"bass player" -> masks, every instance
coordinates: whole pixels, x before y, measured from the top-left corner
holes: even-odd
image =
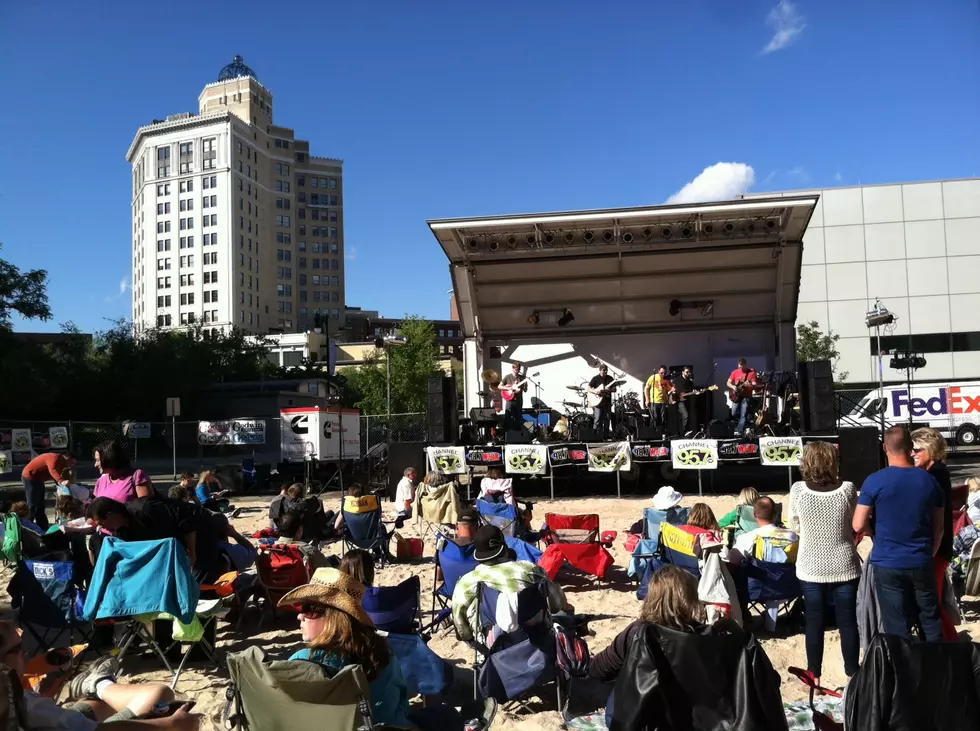
[[[757,387],[756,371],[748,366],[747,359],[743,358],[738,361],[737,367],[731,374],[727,382],[727,386],[730,391],[730,399],[732,403],[731,411],[732,417],[738,419],[736,430],[736,437],[743,437],[750,405]]]
[[[512,365],[512,372],[504,377],[501,381],[499,389],[503,398],[505,411],[504,422],[505,433],[511,430],[518,431],[522,428],[523,414],[523,395],[527,389],[527,383],[521,373],[521,363],[515,361]]]
[[[609,385],[615,380],[608,373],[608,368],[606,364],[600,364],[598,375],[591,379],[587,391],[600,398],[599,402],[593,406],[593,429],[599,432],[601,439],[606,440],[610,424],[611,402],[611,394],[616,390],[615,386],[610,389]]]

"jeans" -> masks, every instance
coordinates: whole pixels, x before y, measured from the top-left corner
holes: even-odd
[[[607,438],[609,427],[609,409],[606,407],[599,406],[601,407],[594,407],[593,414],[593,428],[600,432],[600,438],[603,439]]]
[[[506,403],[505,408],[504,426],[507,431],[519,431],[522,429],[523,413],[523,401],[520,397]]]
[[[43,480],[32,480],[22,476],[22,481],[25,492],[25,497],[28,507],[28,518],[43,530],[47,530],[49,523],[45,511],[45,484]]]
[[[875,565],[875,586],[884,632],[911,639],[910,627],[918,618],[927,642],[940,642],[943,638],[938,592],[931,562],[925,566],[909,569],[897,569]]]
[[[805,608],[805,641],[807,660],[807,668],[815,677],[821,677],[824,646],[825,610],[828,601],[832,596],[838,629],[840,633],[845,674],[849,677],[855,674],[859,667],[859,650],[860,644],[856,613],[856,598],[859,578],[848,582],[826,583],[817,583],[800,580]]]
[[[738,418],[738,423],[736,429],[736,434],[740,437],[743,433],[745,428],[750,399],[746,397],[742,397],[732,405],[731,412],[733,418]]]
[[[649,411],[651,419],[651,427],[661,427],[665,424],[666,410],[666,404],[662,403],[651,403],[649,406]]]
[[[944,640],[949,641],[959,641],[959,636],[955,626],[945,607],[944,596],[945,582],[946,572],[950,562],[946,559],[935,556],[933,560],[933,566],[937,589],[940,601],[940,615]]]
[[[689,420],[690,418],[688,408],[684,402],[678,402],[677,406],[678,410],[678,426],[679,432],[682,436],[690,429]]]

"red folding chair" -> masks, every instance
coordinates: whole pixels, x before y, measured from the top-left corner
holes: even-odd
[[[794,667],[789,667],[788,672],[795,676],[809,688],[809,704],[811,708],[813,724],[816,731],[844,731],[844,725],[835,721],[829,716],[817,710],[814,706],[814,697],[817,692],[832,697],[841,698],[842,694],[837,691],[823,687],[817,684],[815,678],[809,671]]]
[[[600,579],[604,578],[607,570],[614,562],[609,550],[617,535],[617,531],[608,531],[600,534],[599,516],[595,514],[566,516],[558,514],[548,513],[545,517],[546,528],[542,537],[547,547],[538,563],[548,574],[553,581],[565,561],[587,574],[595,576]]]

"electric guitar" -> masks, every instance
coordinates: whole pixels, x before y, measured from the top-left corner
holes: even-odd
[[[742,398],[752,397],[757,392],[764,390],[765,386],[761,384],[756,384],[742,381],[736,384],[736,388],[728,391],[728,398],[733,404]]]
[[[527,383],[527,378],[526,378],[512,385],[500,385],[499,388],[503,400],[508,402],[514,400],[522,386]]]
[[[685,402],[688,397],[695,396],[705,393],[719,390],[719,386],[714,385],[704,388],[695,390],[690,392],[679,394],[671,391],[668,395],[670,404],[671,403]]]
[[[611,382],[606,386],[596,389],[597,392],[587,391],[587,400],[589,407],[594,408],[599,407],[607,394],[612,392],[620,386],[625,384],[626,380],[616,380]]]

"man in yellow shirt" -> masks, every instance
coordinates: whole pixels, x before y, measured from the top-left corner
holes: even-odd
[[[644,390],[644,406],[649,409],[652,427],[661,427],[666,425],[666,417],[667,395],[671,387],[671,383],[667,376],[667,369],[665,365],[661,365],[656,372],[647,379]]]

